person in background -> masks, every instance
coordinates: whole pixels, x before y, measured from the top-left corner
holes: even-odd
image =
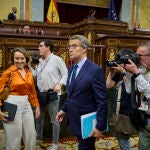
[[[139,22],[135,22],[135,26],[134,24],[135,29],[140,29],[140,23]]]
[[[30,32],[30,26],[29,25],[25,25],[23,29],[23,33],[25,34],[29,34]]]
[[[137,89],[141,94],[142,99],[141,100],[141,105],[138,109],[143,115],[144,121],[142,125],[139,130],[139,144],[138,149],[141,150],[148,150],[150,147],[150,42],[143,42],[145,43],[141,43],[138,47],[136,53],[140,55],[140,66],[135,64],[132,60],[129,59],[130,64],[126,64],[125,67],[128,72],[132,73],[132,78],[134,78]],[[131,76],[127,76],[126,83],[126,87],[129,93],[131,93]]]
[[[57,113],[59,108],[61,89],[62,85],[66,85],[67,75],[67,68],[62,58],[53,54],[54,46],[54,44],[49,40],[41,40],[39,44],[39,55],[42,57],[39,59],[39,63],[34,70],[29,63],[30,70],[31,69],[33,74],[36,79],[38,89],[40,93],[45,92],[51,91],[52,94],[56,93],[56,96],[52,98],[48,97],[49,98],[44,98],[42,99],[48,102],[46,104],[42,104],[40,105],[41,115],[39,119],[37,120],[36,121],[37,141],[38,142],[40,142],[43,138],[43,137],[44,118],[46,110],[48,110],[49,115],[51,119],[52,126],[53,132],[53,138],[52,145],[47,149],[50,150],[57,150],[58,148],[58,144],[60,128],[59,122],[56,121],[55,117]]]
[[[0,25],[3,24],[3,23],[0,19]]]
[[[119,87],[121,86],[121,90],[120,105],[120,109],[119,113],[125,115],[129,116],[130,114],[130,110],[131,98],[130,94],[127,93],[125,88],[126,72],[125,67],[124,69],[124,64],[117,64],[117,62],[115,68],[114,66],[109,68],[109,72],[107,77],[106,84],[107,89],[109,89],[113,87],[116,87],[116,99],[114,105],[115,105],[114,107],[115,109],[114,110],[116,113],[116,107],[117,101],[116,103],[117,97],[117,95]],[[118,141],[121,150],[130,150],[130,142],[129,140],[130,136],[126,134],[114,132],[114,134]],[[132,50],[125,48],[121,48],[116,54],[116,56],[123,56],[132,54],[133,52]]]
[[[85,36],[79,35],[74,35],[70,37],[70,38],[68,47],[70,59],[74,61],[74,65],[73,65],[69,68],[68,75],[67,83],[66,87],[67,91],[67,98],[64,103],[64,104],[61,109],[58,113],[56,117],[56,118],[60,123],[62,120],[67,112],[68,116],[69,125],[74,135],[76,135],[79,141],[78,149],[81,150],[95,150],[95,142],[96,138],[102,136],[102,132],[106,129],[107,119],[107,109],[106,92],[106,88],[105,79],[103,71],[98,65],[91,61],[87,58],[88,47],[89,45],[88,40]],[[81,129],[81,121],[80,119],[81,115],[82,115],[97,111],[97,123],[95,127],[90,135],[90,137],[85,139],[82,138]],[[74,67],[77,67],[76,74],[75,76],[74,74]],[[74,76],[75,77],[74,81],[72,81]]]
[[[19,150],[21,145],[21,140],[23,136],[23,140],[25,148],[25,149],[30,150],[35,150],[36,144],[36,132],[35,128],[33,112],[31,108],[31,104],[35,109],[35,113],[36,119],[39,118],[40,114],[39,102],[38,101],[35,88],[34,85],[33,77],[31,72],[27,67],[26,63],[28,62],[29,58],[25,49],[23,48],[15,48],[12,52],[12,60],[13,65],[8,68],[8,69],[4,71],[0,78],[0,94],[4,89],[4,87],[8,81],[9,80],[10,70],[12,71],[12,79],[9,87],[10,91],[9,95],[6,101],[17,105],[17,110],[14,121],[11,121],[7,120],[6,115],[0,111],[0,118],[3,122],[6,138],[6,150]]]
[[[132,29],[134,33],[135,31],[140,29],[140,23],[139,22],[135,22],[133,28]]]
[[[12,12],[8,14],[8,20],[16,20],[17,7],[16,9],[16,7],[12,7]]]
[[[95,14],[96,14],[96,10],[94,9],[92,9],[90,10],[88,16],[84,19],[96,19]]]

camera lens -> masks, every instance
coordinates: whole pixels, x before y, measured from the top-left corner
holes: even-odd
[[[117,62],[115,61],[106,61],[106,66],[109,67],[117,67]]]

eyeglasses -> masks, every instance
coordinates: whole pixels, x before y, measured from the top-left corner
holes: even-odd
[[[78,47],[83,47],[80,45],[72,44],[74,45],[70,45],[66,48],[69,50],[71,48],[76,49]]]

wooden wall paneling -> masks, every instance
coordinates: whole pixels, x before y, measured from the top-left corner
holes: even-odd
[[[64,61],[65,62],[67,67],[69,67],[69,62],[68,64],[69,60],[68,62],[69,58],[68,56],[69,56],[68,50],[67,52],[66,49],[61,48],[60,50],[61,52],[59,55]]]
[[[24,46],[34,46],[32,47],[37,46],[38,49],[38,40],[36,39],[24,39]]]
[[[114,39],[107,39],[107,45],[112,46],[118,46],[118,39],[116,38],[112,38]]]
[[[5,33],[7,34],[2,33],[2,35],[0,32],[1,37],[0,48],[0,72],[1,72],[7,68],[8,68],[9,65],[7,60],[10,60],[11,54],[11,50],[16,47],[23,47],[27,49],[30,53],[31,55],[38,54],[38,45],[40,40],[46,37],[47,38],[53,41],[55,46],[56,46],[56,54],[62,57],[68,66],[69,66],[68,59],[68,52],[66,50],[68,43],[68,39],[67,37],[55,36],[43,36],[43,38],[39,37],[35,35],[36,36],[30,35],[24,35],[12,34],[12,35]],[[63,49],[63,53],[62,51]]]
[[[138,45],[141,43],[146,42],[150,42],[150,39],[145,39],[147,40],[143,39],[141,39],[136,42],[139,43]]]
[[[9,67],[9,65],[11,58],[11,50],[14,48],[7,46],[2,46],[2,67],[0,71],[1,72],[7,68]]]
[[[89,48],[88,50],[87,57],[93,61],[94,61],[94,54],[92,53],[96,50],[93,50],[96,48]]]
[[[101,48],[95,48],[95,60],[99,66],[103,67],[104,69],[104,65],[103,61],[104,57],[102,56],[104,56],[104,52],[106,52]]]
[[[129,39],[131,40],[127,39],[118,39],[119,44],[118,42],[119,46],[124,47],[136,47],[138,45],[138,41],[135,39]]]
[[[9,37],[11,38],[6,38],[6,44],[8,45],[17,46],[15,45],[21,46],[25,45],[25,43],[24,39],[18,38],[13,38]]]
[[[2,57],[2,61],[1,59],[2,63],[0,70],[0,72],[1,74],[3,70],[6,66],[6,60],[9,60],[4,58],[6,58],[6,46],[2,45],[1,44],[1,48],[2,52],[1,50],[2,54],[1,52]]]
[[[63,58],[67,65],[68,66],[73,63],[69,58],[67,47],[68,43],[69,37],[70,36],[74,34],[79,34],[84,35],[88,38],[89,42],[93,45],[98,45],[99,47],[96,46],[89,50],[88,54],[88,58],[89,58],[101,66],[105,69],[105,62],[109,57],[112,52],[112,48],[115,54],[120,48],[127,47],[136,50],[137,46],[143,41],[149,41],[150,39],[150,34],[143,34],[147,31],[142,31],[142,30],[136,34],[136,32],[129,32],[128,28],[127,23],[118,21],[116,22],[108,20],[86,20],[86,19],[82,21],[74,24],[53,24],[49,25],[41,22],[21,21],[15,21],[14,24],[13,23],[8,21],[4,22],[3,28],[0,27],[3,31],[6,25],[6,28],[15,28],[20,26],[22,27],[26,24],[30,25],[33,29],[35,29],[39,27],[44,30],[48,30],[49,32],[47,35],[36,35],[35,33],[28,35],[13,33],[1,33],[0,31],[1,38],[0,42],[0,46],[5,46],[5,48],[9,48],[18,46],[22,46],[29,50],[33,50],[33,52],[37,51],[38,49],[38,43],[40,39],[46,38],[51,39],[54,43],[56,49],[55,53]],[[54,31],[58,31],[63,32],[64,36],[57,35],[57,32],[56,33],[56,35],[52,35],[48,34],[53,30]],[[105,44],[106,48],[105,50],[101,50],[100,46]]]
[[[0,43],[1,45],[4,44],[5,40],[5,38],[1,37],[0,38]]]
[[[94,59],[97,64],[100,65],[100,57],[101,59],[100,50],[99,49],[95,49],[95,53],[94,57],[95,55]],[[102,67],[102,66],[101,65],[101,67]]]

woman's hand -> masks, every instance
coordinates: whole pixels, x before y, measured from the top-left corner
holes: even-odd
[[[7,119],[8,115],[0,111],[0,120],[6,123],[7,122],[9,121]]]
[[[40,116],[40,107],[38,105],[35,110],[35,117],[37,120]]]

